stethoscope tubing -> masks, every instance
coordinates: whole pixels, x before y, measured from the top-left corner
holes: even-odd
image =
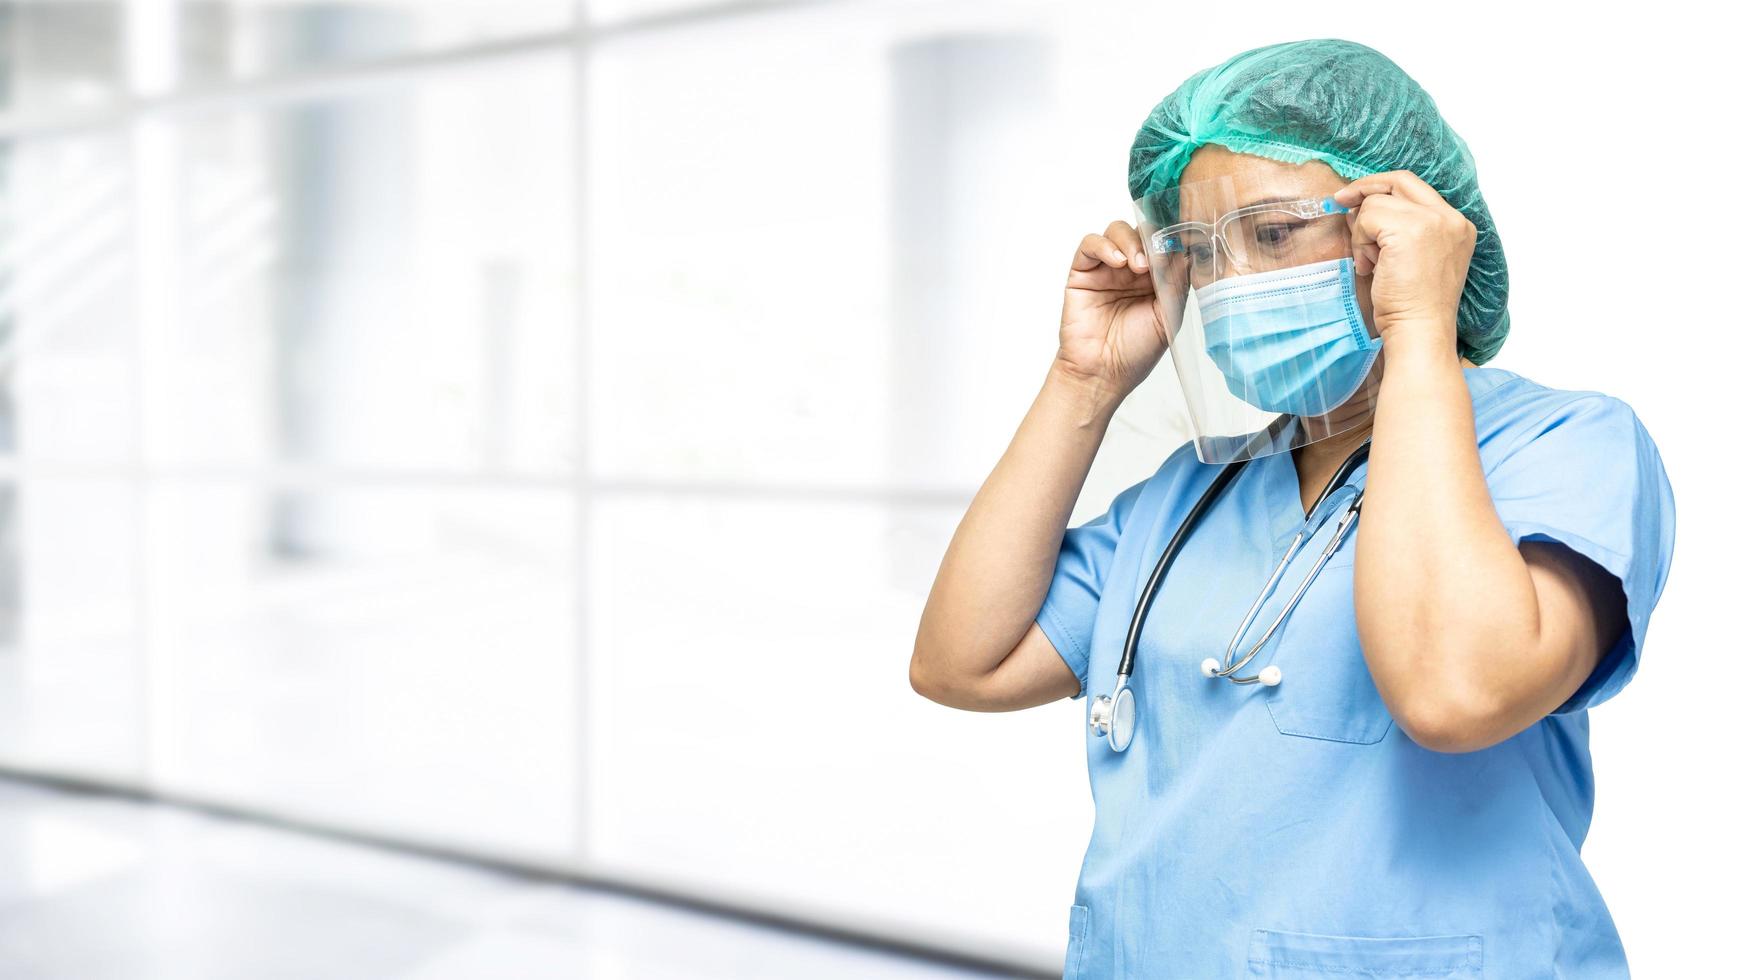
[[[1224,490],[1251,460],[1238,460],[1225,466],[1188,513],[1158,560],[1138,600],[1136,613],[1129,627],[1121,659],[1116,674],[1121,680],[1131,675],[1139,638],[1154,597],[1166,573],[1191,530]]]
[[[1213,672],[1213,676],[1223,676],[1236,683],[1254,683],[1262,680],[1257,676],[1245,677],[1231,676],[1246,665],[1265,645],[1295,607],[1300,598],[1338,547],[1346,532],[1360,512],[1364,490],[1359,490],[1356,494],[1330,540],[1293,594],[1284,605],[1284,611],[1237,663],[1220,667]],[[1264,602],[1274,590],[1275,584],[1289,564],[1312,527],[1310,513],[1306,523],[1296,537],[1261,594],[1250,607],[1246,617],[1231,639],[1223,660],[1224,665],[1228,661]]]
[[[1158,560],[1138,600],[1136,611],[1129,628],[1117,674],[1118,686],[1124,686],[1133,671],[1139,638],[1155,595],[1184,542],[1203,515],[1251,460],[1238,460],[1225,466],[1188,513]],[[1349,476],[1368,456],[1371,446],[1370,438],[1350,453],[1307,511],[1304,525],[1258,599],[1249,610],[1229,647],[1230,655],[1265,599],[1271,594],[1282,572],[1312,526],[1312,518],[1326,499],[1344,484]],[[1338,527],[1331,545],[1320,557],[1289,603],[1290,608],[1317,574],[1359,512],[1364,491],[1360,491]],[[1232,673],[1248,662],[1267,641],[1282,621],[1280,617],[1239,663],[1218,673]],[[1240,682],[1250,682],[1256,678],[1232,678]]]

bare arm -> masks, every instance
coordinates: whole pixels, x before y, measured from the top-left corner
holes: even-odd
[[[1340,203],[1360,206],[1351,224],[1358,275],[1370,275],[1375,321],[1385,340],[1384,366],[1354,573],[1357,626],[1370,673],[1397,722],[1419,745],[1442,752],[1474,751],[1498,743],[1535,723],[1577,690],[1624,627],[1625,597],[1615,576],[1564,546],[1532,542],[1515,545],[1493,502],[1478,452],[1471,401],[1456,354],[1456,310],[1477,231],[1420,178],[1404,170],[1362,177],[1336,192]]]
[[[948,546],[919,623],[910,668],[910,684],[924,697],[953,707],[984,711],[1016,710],[1076,695],[1079,681],[1034,621],[1050,587],[1066,525],[1113,414],[1127,393],[1152,369],[1166,343],[1155,314],[1153,289],[1137,232],[1124,222],[1114,222],[1104,235],[1086,235],[1074,260],[1067,285],[1059,351],[1038,394],[1006,450],[977,493]]]
[[[1117,403],[1054,366],[999,462],[977,493],[947,549],[920,622],[909,674],[914,689],[934,701],[970,710],[1016,710],[1075,695],[1079,681],[1034,621],[1049,588],[1066,525]]]
[[[1357,621],[1371,674],[1394,716],[1417,743],[1437,751],[1464,752],[1489,747],[1533,725],[1574,693],[1624,629],[1625,599],[1617,579],[1592,561],[1561,545],[1532,541],[1514,545],[1493,504],[1478,455],[1469,393],[1455,358],[1440,344],[1414,344],[1401,336],[1390,348],[1383,384],[1408,393],[1406,401],[1382,393],[1357,551],[1356,584]]]

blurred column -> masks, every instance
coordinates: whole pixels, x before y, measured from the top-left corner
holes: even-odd
[[[274,134],[283,143],[271,149],[282,208],[283,281],[277,293],[272,364],[276,365],[277,460],[317,464],[332,458],[360,423],[348,413],[346,392],[367,387],[372,359],[358,352],[359,338],[403,323],[395,317],[373,315],[369,304],[394,291],[381,289],[378,280],[400,267],[398,256],[407,246],[389,233],[412,225],[415,114],[406,105],[407,93],[350,100],[321,100],[288,109]],[[366,37],[380,42],[384,35],[415,33],[415,13],[337,8],[309,8],[274,35],[288,50],[272,52],[267,60],[273,63],[318,63]],[[323,552],[322,495],[288,490],[272,496],[269,536],[274,553],[288,557]],[[405,336],[402,350],[408,363],[420,356],[415,337]]]
[[[119,93],[122,32],[121,15],[111,4],[14,4],[0,4],[0,113],[89,106],[113,99]],[[30,258],[20,250],[22,223],[13,205],[20,191],[17,169],[19,143],[9,140],[0,143],[0,455],[13,459],[40,447],[21,446],[18,391],[19,357],[25,334],[46,324],[28,322],[21,312],[24,277],[22,264]],[[0,482],[0,654],[17,652],[22,638],[20,520],[21,491],[16,481]]]
[[[16,655],[21,634],[21,570],[19,547],[19,513],[18,490],[15,481],[0,482],[0,657]],[[15,356],[13,351],[18,335],[17,311],[13,303],[0,303],[0,457],[16,460],[18,455]],[[0,250],[9,250],[14,224],[2,203],[10,200],[14,144],[4,141],[0,146],[0,215],[4,215],[4,231],[0,231]],[[11,60],[0,56],[0,105],[7,104],[11,86]],[[10,36],[14,14],[8,9],[0,8],[0,35]],[[0,268],[0,288],[6,288],[17,277],[14,268]]]
[[[899,485],[932,488],[955,481],[939,478],[951,472],[952,455],[961,444],[966,417],[957,380],[977,368],[970,321],[988,308],[987,291],[996,287],[977,274],[993,263],[970,258],[996,251],[1010,224],[1023,221],[1023,199],[1002,200],[996,213],[987,209],[986,195],[973,193],[986,177],[1010,166],[1004,132],[1026,120],[1045,93],[1048,58],[1044,40],[1028,35],[936,36],[897,45],[892,52],[893,90],[890,151],[893,186],[892,375],[890,473]],[[853,207],[850,196],[840,206]]]

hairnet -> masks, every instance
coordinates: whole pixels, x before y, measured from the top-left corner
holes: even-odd
[[[1443,119],[1431,97],[1396,64],[1372,48],[1342,39],[1315,39],[1274,44],[1242,52],[1219,65],[1196,72],[1153,109],[1136,136],[1130,153],[1128,183],[1133,200],[1175,186],[1196,148],[1207,143],[1288,163],[1321,160],[1348,180],[1387,170],[1409,170],[1421,178],[1477,227],[1477,238],[1457,312],[1458,353],[1481,365],[1498,351],[1509,332],[1508,275],[1501,243],[1478,183],[1471,150]]]

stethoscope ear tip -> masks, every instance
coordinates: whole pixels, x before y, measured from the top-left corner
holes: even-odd
[[[1211,657],[1203,660],[1200,666],[1201,673],[1207,678],[1215,678],[1221,665],[1217,658]]]

